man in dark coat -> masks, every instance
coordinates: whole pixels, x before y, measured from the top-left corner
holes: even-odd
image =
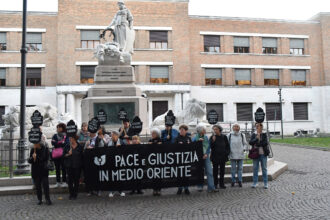
[[[230,153],[230,147],[229,142],[226,135],[221,134],[222,130],[222,127],[218,125],[214,125],[212,129],[214,133],[213,134],[210,138],[211,154],[211,158],[210,156],[213,166],[214,187],[218,188],[218,182],[219,184],[221,189],[225,189],[226,188],[224,182],[225,169],[225,165],[228,160],[228,157]],[[219,180],[218,173],[220,167],[220,183]]]

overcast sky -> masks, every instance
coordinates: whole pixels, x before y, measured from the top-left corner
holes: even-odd
[[[242,17],[267,18],[301,20],[307,20],[319,12],[330,12],[330,0],[190,0],[189,7],[189,14],[194,15],[210,15],[219,16]],[[28,10],[35,11],[46,11],[57,12],[57,0],[28,0]],[[22,0],[0,0],[0,10],[22,10]]]

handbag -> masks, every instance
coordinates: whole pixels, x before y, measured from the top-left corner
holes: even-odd
[[[59,147],[60,148],[54,148],[52,151],[52,158],[55,159],[61,158],[63,155],[63,148]]]
[[[251,159],[257,159],[259,156],[259,149],[256,147],[252,147],[249,151],[248,157]]]

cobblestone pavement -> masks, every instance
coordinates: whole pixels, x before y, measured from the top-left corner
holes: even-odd
[[[192,188],[190,196],[175,196],[176,189],[164,189],[162,197],[153,197],[148,189],[143,196],[132,196],[108,198],[105,193],[100,197],[87,197],[85,193],[80,194],[78,200],[70,202],[65,194],[52,195],[53,206],[36,206],[36,195],[4,196],[0,197],[0,219],[76,219],[192,219],[319,219],[330,219],[330,152],[281,146],[273,146],[276,160],[288,163],[289,169],[277,179],[269,183],[269,190],[264,190],[261,185],[256,189],[250,188],[250,183],[245,183],[242,188],[235,187],[222,190],[218,193],[197,192],[196,188]]]

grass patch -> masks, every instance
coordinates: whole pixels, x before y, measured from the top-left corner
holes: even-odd
[[[279,143],[294,144],[305,146],[320,147],[325,147],[330,148],[330,137],[300,137],[298,138],[293,138],[275,139],[271,139],[271,142],[275,143]]]

